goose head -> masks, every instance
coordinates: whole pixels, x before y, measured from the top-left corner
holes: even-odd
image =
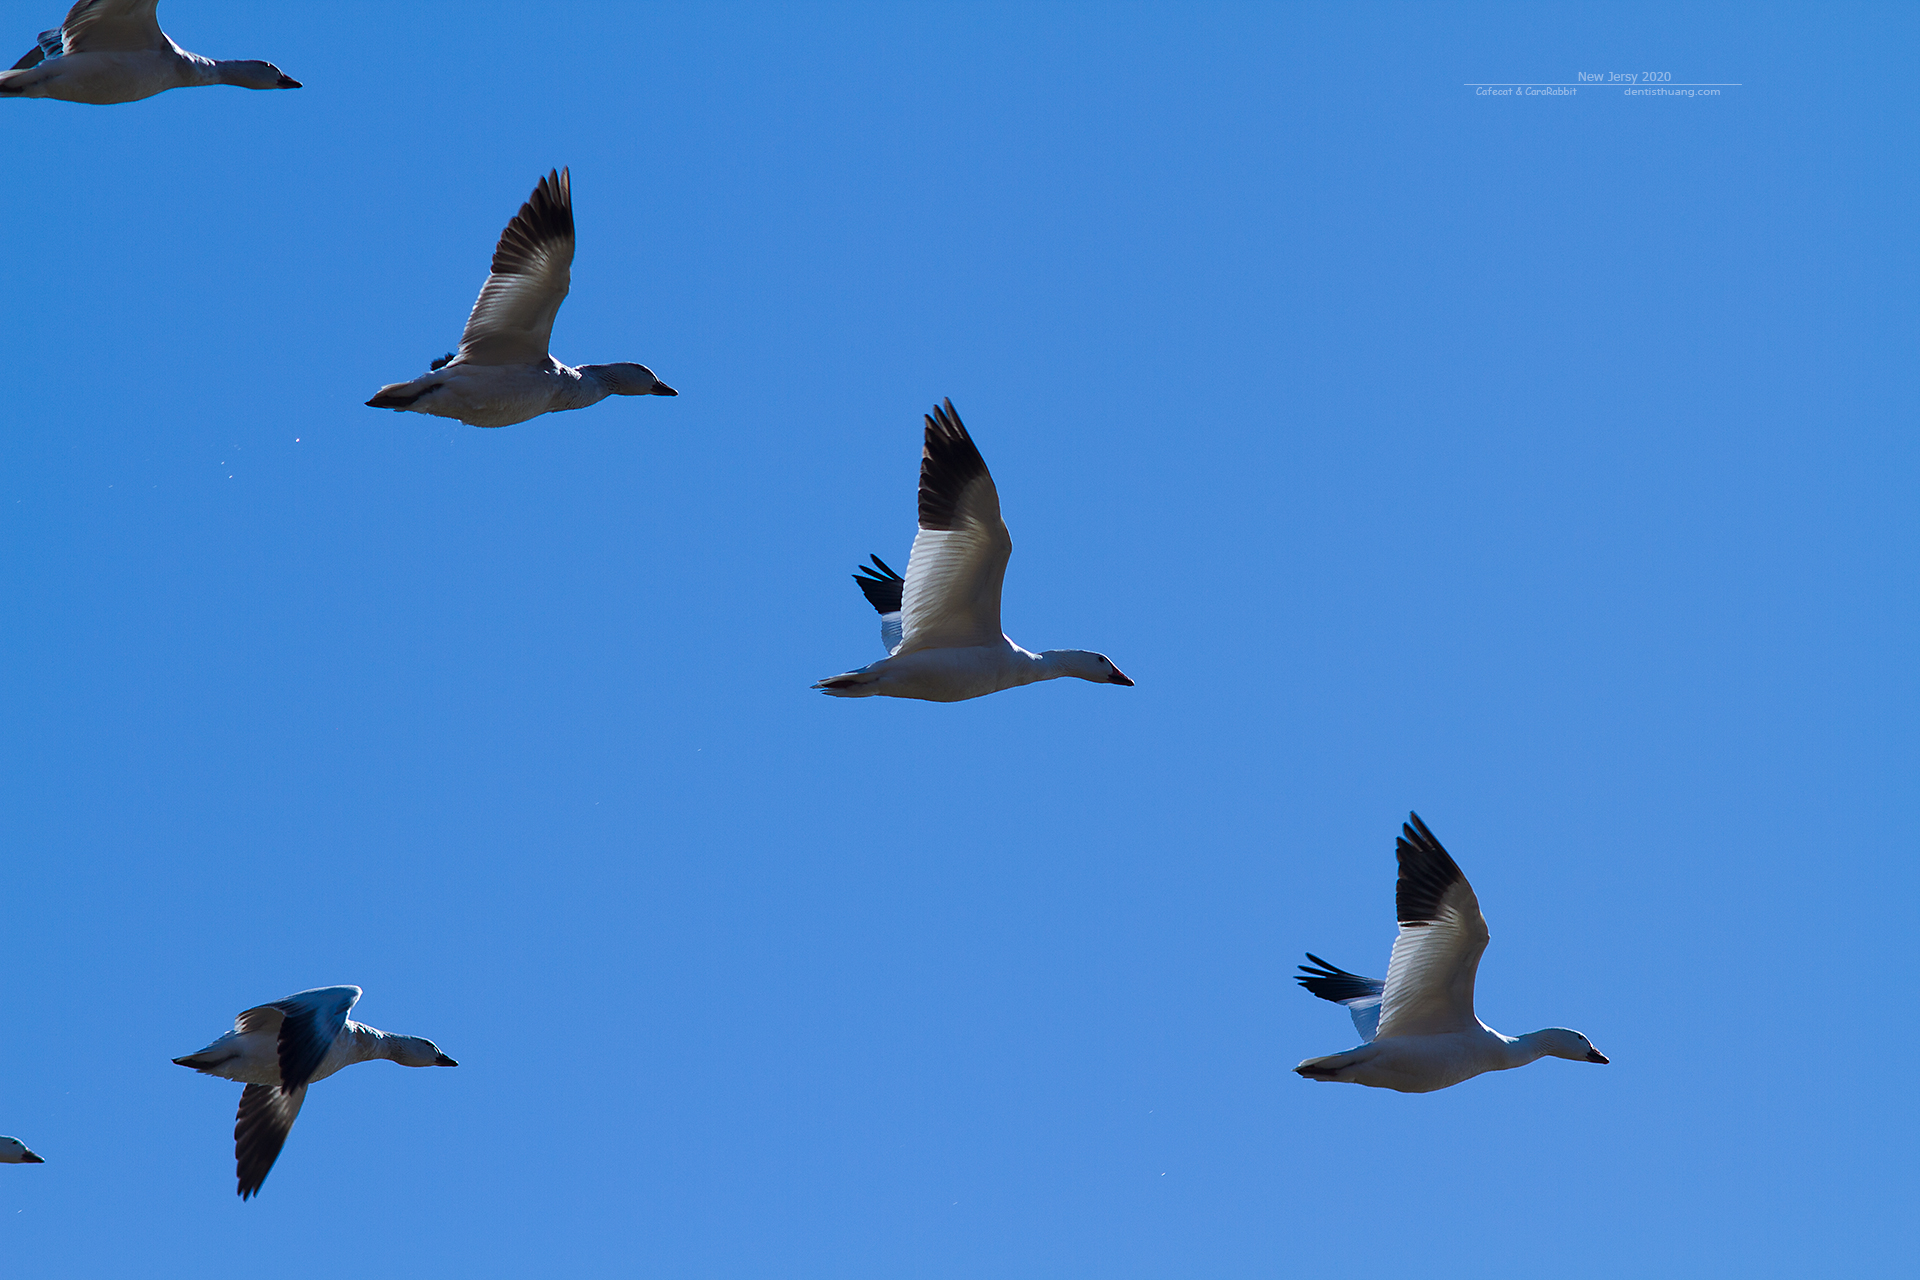
[[[216,63],[216,72],[219,82],[245,88],[262,90],[302,88],[302,84],[281,72],[273,63],[259,60],[235,60]]]
[[[1533,1034],[1532,1038],[1546,1055],[1577,1061],[1606,1064],[1611,1061],[1596,1049],[1584,1034],[1565,1028],[1550,1028]]]
[[[1096,652],[1076,650],[1047,650],[1042,656],[1050,660],[1062,675],[1067,675],[1098,683],[1132,686],[1135,682],[1126,676],[1104,655]]]
[[[435,1043],[425,1038],[406,1036],[391,1036],[386,1043],[389,1058],[403,1066],[416,1067],[441,1066],[451,1067],[458,1066],[457,1062],[440,1051]]]
[[[16,1138],[8,1136],[0,1136],[0,1163],[44,1163],[43,1158],[34,1153]]]
[[[614,395],[650,395],[677,396],[677,391],[658,379],[648,367],[633,363],[581,365],[581,372],[596,379]]]

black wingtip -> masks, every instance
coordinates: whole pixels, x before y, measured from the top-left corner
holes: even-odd
[[[1340,968],[1311,953],[1304,953],[1316,968],[1305,965],[1297,966],[1301,972],[1293,979],[1316,997],[1336,1003],[1378,995],[1383,989],[1382,983]]]
[[[904,579],[876,555],[871,555],[872,562],[877,569],[862,565],[857,568],[854,579],[871,605],[882,615],[901,611],[903,605]]]
[[[988,474],[986,464],[948,398],[925,417],[923,455],[918,496],[919,528],[933,530],[950,530],[957,527],[959,502],[968,485]]]
[[[491,264],[491,271],[500,274],[525,274],[540,255],[544,245],[557,241],[572,241],[575,233],[571,206],[569,170],[561,168],[542,178],[529,198],[503,231]]]
[[[1438,917],[1442,900],[1451,886],[1466,879],[1456,863],[1415,812],[1411,812],[1396,846],[1399,872],[1396,888],[1397,920],[1404,925],[1421,925],[1430,923]]]

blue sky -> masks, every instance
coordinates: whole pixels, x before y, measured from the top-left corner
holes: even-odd
[[[707,1277],[1270,1277],[1385,1264],[1445,1275],[1903,1275],[1915,1222],[1906,973],[1915,873],[1915,103],[1906,73],[1920,21],[1906,6],[979,6],[235,5],[167,0],[161,18],[186,49],[277,61],[301,92],[177,91],[125,107],[5,103],[7,416],[0,438],[6,620],[0,1123],[50,1160],[0,1176],[0,1247],[19,1274],[201,1276],[212,1257],[266,1258],[281,1277],[335,1275],[347,1249],[415,1274]],[[848,574],[870,551],[905,564],[922,411],[951,395],[994,471],[1015,541],[1004,618],[1017,642],[1108,652],[1138,687],[1056,682],[958,705],[823,699],[808,682],[880,657],[878,627]],[[1306,1083],[1288,1068],[1353,1042],[1346,1016],[1289,982],[1304,949],[1378,975],[1392,937],[1393,834],[1417,808],[1471,876],[1492,925],[1479,1012],[1501,1031],[1577,1026],[1614,1064],[1548,1062],[1421,1097]],[[360,403],[453,346],[504,221],[551,166],[571,165],[580,248],[553,350],[569,362],[643,360],[680,391],[487,432]],[[259,1200],[233,1196],[233,1086],[171,1067],[247,1006],[334,982],[363,985],[365,1021],[438,1040],[459,1071],[358,1067],[317,1087]],[[1476,98],[1466,81],[1571,81],[1583,69],[1739,84],[1717,98]],[[57,0],[7,10],[19,51],[60,16]]]

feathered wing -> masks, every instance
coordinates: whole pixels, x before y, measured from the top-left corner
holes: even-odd
[[[1477,1030],[1479,1023],[1474,1011],[1474,985],[1478,964],[1490,936],[1474,892],[1457,865],[1416,814],[1411,814],[1397,845],[1399,872],[1396,891],[1397,917],[1401,926],[1391,953],[1376,1039]]]
[[[1375,1039],[1380,1018],[1380,1008],[1385,984],[1380,980],[1364,977],[1336,967],[1310,952],[1305,954],[1316,968],[1306,965],[1298,966],[1303,975],[1295,978],[1304,988],[1317,997],[1342,1005],[1347,1008],[1364,1043]]]
[[[873,566],[859,566],[854,577],[869,602],[880,615],[883,644],[888,654],[893,654],[900,645],[903,631],[902,614],[904,579],[876,555],[871,555]]]
[[[61,27],[64,54],[151,51],[169,51],[174,47],[158,25],[156,10],[158,0],[79,0],[69,11]]]
[[[984,462],[949,400],[926,417],[919,495],[919,520],[903,591],[903,636],[897,652],[1001,643],[1000,609],[1004,574],[1013,543],[1001,517],[996,488]]]
[[[234,1135],[238,1186],[238,1194],[243,1200],[257,1194],[280,1152],[303,1103],[306,1090],[304,1085],[291,1088],[250,1083],[244,1090],[238,1110]]]
[[[490,273],[469,316],[457,355],[463,363],[482,365],[544,364],[549,358],[550,335],[557,312],[568,293],[575,242],[569,171],[562,169],[542,179],[531,196],[504,229],[493,256]]]
[[[309,1082],[346,1025],[347,1015],[362,993],[358,986],[337,986],[303,991],[274,1004],[284,1015],[278,1033],[277,1045],[282,1089],[302,1088]]]
[[[60,27],[38,33],[36,46],[13,65],[12,70],[32,69],[46,59],[62,57],[64,49],[64,32]]]

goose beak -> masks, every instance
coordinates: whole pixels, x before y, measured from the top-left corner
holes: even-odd
[[[679,392],[662,382],[657,382],[650,393],[654,395],[677,396]]]
[[[459,1063],[443,1053],[439,1054],[432,1065],[448,1067],[457,1067]]]
[[[282,73],[275,87],[279,89],[297,89],[303,87],[302,83]]]
[[[1602,1064],[1608,1064],[1610,1060],[1598,1051],[1590,1049],[1588,1054],[1586,1060],[1593,1063]]]
[[[28,1150],[21,1158],[21,1163],[45,1163],[44,1159]]]
[[[1129,687],[1134,686],[1135,682],[1131,679],[1122,673],[1116,668],[1108,683]]]

